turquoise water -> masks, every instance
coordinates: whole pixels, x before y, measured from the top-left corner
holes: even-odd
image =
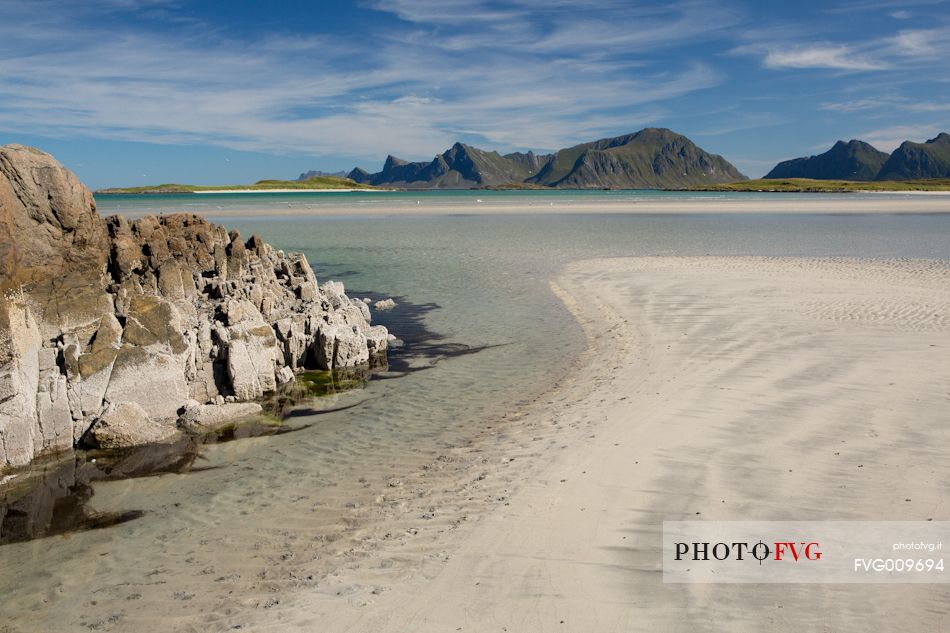
[[[2,610],[13,630],[88,630],[93,623],[101,630],[122,630],[122,617],[187,613],[197,601],[175,598],[175,591],[235,600],[260,585],[255,575],[286,557],[323,556],[363,505],[386,489],[387,482],[464,440],[475,430],[550,387],[583,349],[580,329],[550,291],[548,281],[567,262],[590,257],[680,254],[687,255],[720,254],[950,258],[950,215],[457,215],[346,217],[346,205],[380,204],[381,196],[410,201],[416,194],[306,194],[303,204],[336,204],[342,212],[334,217],[286,216],[282,205],[302,194],[224,196],[180,203],[221,205],[223,213],[213,219],[248,236],[256,232],[280,249],[305,251],[320,279],[342,279],[352,297],[374,292],[408,305],[423,306],[424,325],[439,336],[438,344],[485,348],[473,354],[413,359],[416,371],[388,380],[372,380],[366,388],[320,404],[338,411],[294,418],[295,423],[309,425],[297,432],[206,447],[200,458],[203,471],[94,484],[90,504],[101,512],[139,510],[144,517],[113,527],[0,547]],[[474,197],[504,196],[544,203],[552,196],[676,196],[662,192],[444,192],[429,194],[470,208]],[[178,211],[179,197],[101,198],[100,212],[144,213],[161,208]],[[243,213],[245,204],[274,204],[273,212],[250,218]],[[400,327],[395,313],[390,327]]]

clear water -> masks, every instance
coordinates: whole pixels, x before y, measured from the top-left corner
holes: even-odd
[[[342,279],[352,296],[371,291],[417,305],[436,304],[425,315],[425,325],[448,342],[486,348],[476,353],[452,357],[393,380],[372,380],[367,387],[319,404],[339,411],[296,417],[294,423],[308,425],[298,432],[209,446],[199,456],[202,471],[93,484],[89,504],[100,512],[144,511],[144,517],[118,526],[0,546],[0,611],[13,630],[119,630],[129,614],[190,614],[191,595],[213,596],[236,608],[259,605],[263,593],[286,586],[267,570],[287,557],[327,557],[361,506],[385,489],[389,480],[464,440],[471,431],[548,388],[580,353],[583,342],[578,326],[549,290],[548,281],[566,262],[593,257],[677,254],[897,257],[950,258],[950,215],[471,215],[475,196],[504,195],[544,203],[534,192],[435,193],[465,212],[438,216],[389,215],[345,217],[346,204],[382,204],[377,196],[406,196],[402,194],[364,194],[340,203],[342,194],[311,194],[306,204],[325,204],[326,195],[342,210],[338,217],[285,216],[276,202],[273,214],[250,218],[238,211],[241,205],[266,203],[239,195],[197,202],[224,206],[225,215],[213,219],[248,235],[257,233],[279,248],[306,252],[320,279]],[[119,197],[99,200],[100,211],[139,214],[168,203],[167,210],[183,210],[167,200]],[[615,196],[616,192],[593,192],[590,196]],[[664,192],[626,195],[676,196]]]

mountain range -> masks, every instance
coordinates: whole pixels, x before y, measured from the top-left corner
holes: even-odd
[[[943,133],[923,143],[906,141],[890,155],[876,149],[868,143],[857,140],[836,142],[832,148],[820,155],[798,158],[781,162],[766,175],[765,179],[804,178],[820,180],[880,181],[938,178],[950,178],[950,135]]]
[[[899,146],[891,155],[882,167],[877,179],[884,180],[897,180],[927,178],[945,178],[950,177],[950,134],[942,133],[924,143],[915,143],[907,140]]]
[[[559,150],[551,154],[519,153],[501,154],[458,143],[428,162],[409,162],[389,155],[381,172],[371,173],[357,166],[347,176],[358,183],[412,189],[447,189],[506,186],[585,189],[602,188],[677,188],[745,180],[745,176],[721,156],[707,153],[684,136],[664,128],[646,128],[636,133],[594,141]]]
[[[387,157],[382,170],[374,174],[357,166],[345,176],[359,184],[410,189],[520,188],[617,189],[684,189],[744,181],[748,179],[723,157],[706,152],[686,137],[664,128],[646,128],[634,133],[580,144],[548,154],[520,153],[501,154],[458,142],[428,162],[410,162],[391,155]],[[804,179],[869,182],[950,178],[950,134],[943,133],[923,143],[906,141],[890,155],[861,140],[839,141],[823,154],[782,161],[766,175],[764,179]],[[342,176],[344,172],[330,173],[308,171],[300,175],[300,180],[322,175]]]

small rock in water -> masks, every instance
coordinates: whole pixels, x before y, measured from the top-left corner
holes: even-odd
[[[276,377],[279,384],[285,384],[294,380],[294,371],[289,367],[285,366],[276,371]]]
[[[387,311],[391,310],[396,307],[396,302],[391,298],[387,298],[389,299],[375,301],[374,308],[379,311]]]

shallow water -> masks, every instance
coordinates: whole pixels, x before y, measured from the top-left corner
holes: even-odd
[[[589,257],[673,254],[840,255],[848,256],[950,258],[950,215],[642,215],[478,216],[473,196],[450,193],[462,214],[441,216],[331,217],[286,216],[214,218],[247,236],[256,232],[281,249],[305,251],[320,279],[342,279],[350,296],[365,296],[370,291],[425,309],[384,316],[397,336],[418,316],[439,341],[408,340],[408,347],[439,343],[435,354],[404,355],[415,371],[380,375],[364,387],[314,404],[334,412],[293,417],[300,431],[205,446],[193,459],[200,472],[167,472],[159,476],[86,483],[87,506],[108,516],[141,511],[142,517],[98,529],[0,546],[0,612],[12,630],[122,630],[125,619],[195,613],[196,595],[213,596],[217,610],[265,606],[289,586],[306,585],[313,579],[276,577],[276,568],[293,575],[283,563],[323,561],[330,570],[334,554],[366,505],[404,472],[465,441],[470,432],[553,385],[583,348],[582,336],[574,321],[549,290],[548,280],[566,262]],[[74,470],[50,474],[50,490],[68,490],[70,478],[81,479]],[[99,210],[107,215],[128,202],[101,198]],[[244,205],[245,197],[214,203]],[[468,345],[478,353],[457,354]]]

